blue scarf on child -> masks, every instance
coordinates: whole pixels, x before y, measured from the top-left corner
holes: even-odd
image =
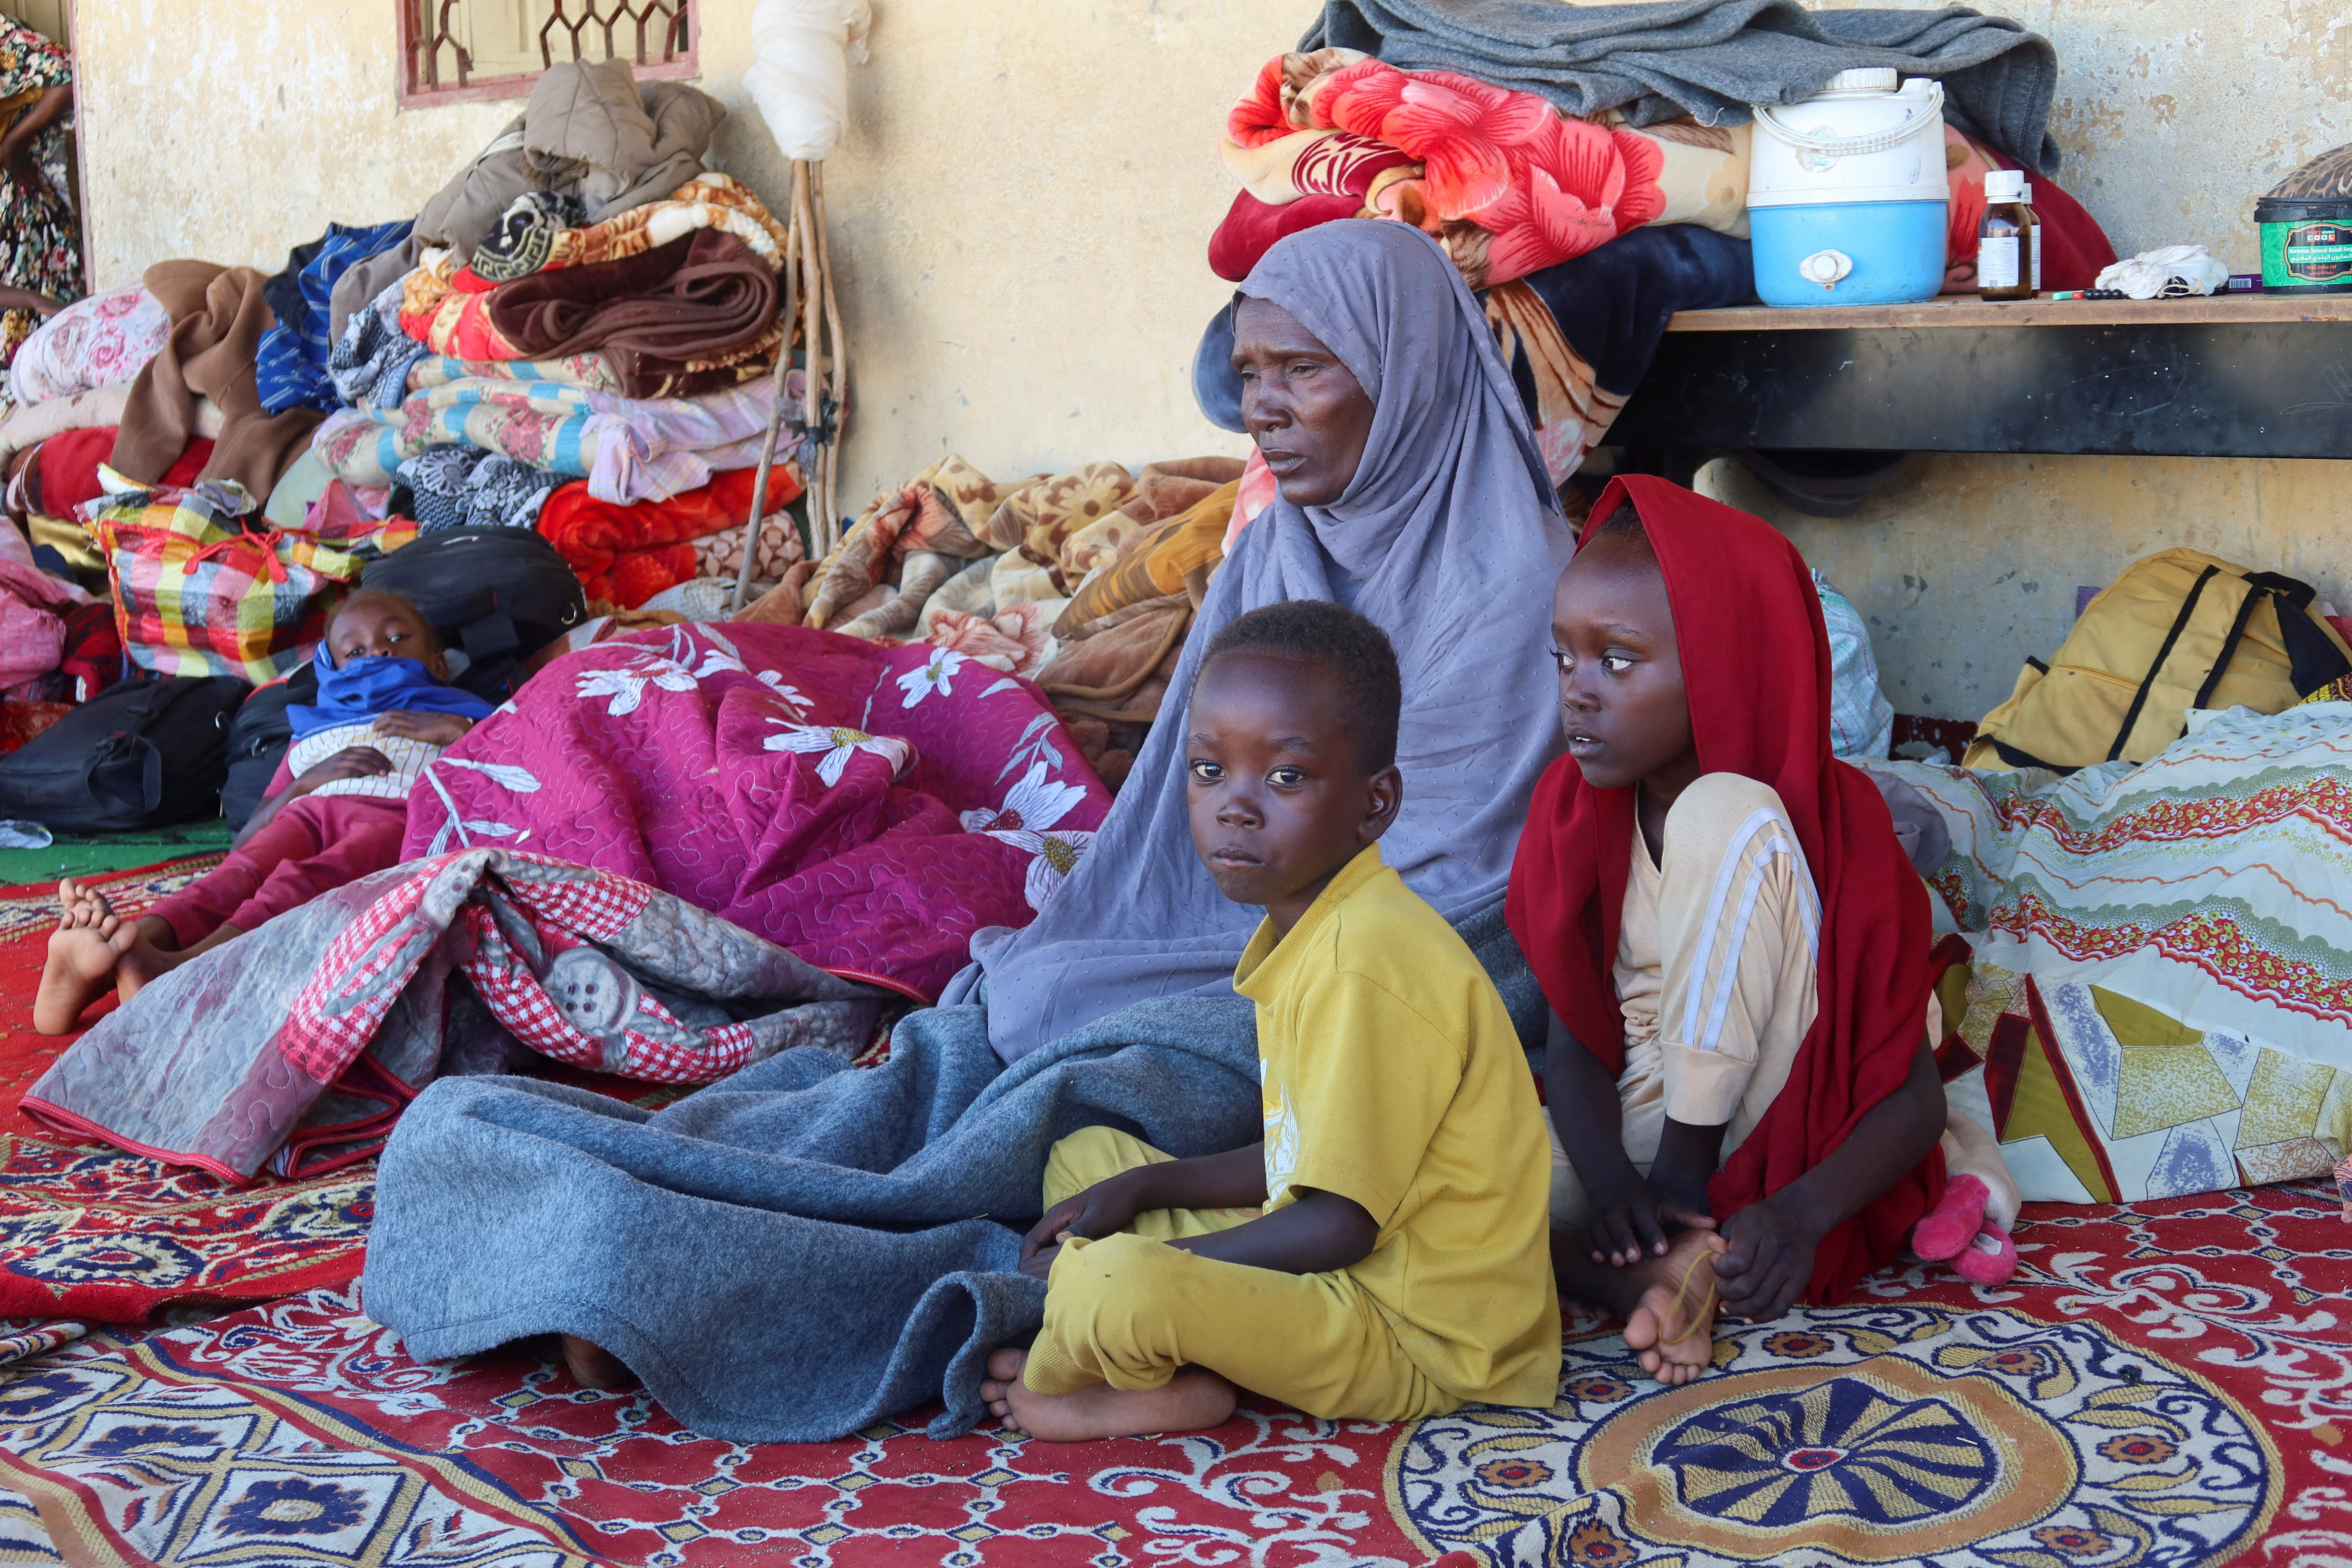
[[[312,660],[319,689],[317,704],[292,704],[287,710],[295,741],[325,728],[359,722],[394,710],[420,710],[453,714],[475,720],[488,717],[492,705],[468,692],[436,682],[422,664],[411,658],[390,657],[360,657],[337,668],[323,642]]]

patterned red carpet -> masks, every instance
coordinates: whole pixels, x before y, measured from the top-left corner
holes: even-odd
[[[210,1175],[59,1133],[20,1112],[16,1099],[71,1041],[32,1032],[28,1011],[58,910],[52,889],[0,889],[0,1318],[141,1323],[179,1304],[262,1302],[348,1282],[359,1274],[373,1207],[373,1161],[297,1182],[265,1180],[239,1190]],[[218,863],[216,853],[92,879],[120,911],[132,913]],[[677,1097],[678,1090],[563,1068],[554,1073],[567,1082],[654,1106]]]
[[[349,1295],[369,1218],[369,1168],[241,1192],[116,1151],[65,1141],[15,1114],[12,1098],[63,1046],[19,1029],[0,1043],[0,1315],[44,1321],[0,1325],[0,1563],[328,1565],[624,1564],[662,1568],[897,1563],[1287,1568],[1349,1563],[1580,1565],[1933,1564],[1937,1568],[2309,1568],[2352,1563],[2352,1238],[2333,1193],[2315,1184],[2106,1209],[2030,1205],[2013,1285],[1979,1292],[1937,1267],[1876,1276],[1857,1302],[1758,1328],[1721,1326],[1714,1373],[1679,1391],[1649,1384],[1603,1325],[1572,1322],[1560,1401],[1549,1412],[1473,1410],[1409,1426],[1320,1422],[1258,1404],[1214,1433],[1062,1447],[981,1435],[940,1444],[920,1436],[927,1411],[828,1445],[743,1447],[688,1434],[641,1398],[584,1392],[530,1346],[446,1368],[413,1363]],[[0,897],[0,994],[21,1017],[52,917],[34,894]],[[173,1303],[267,1301],[177,1331],[79,1331],[88,1321],[145,1321]],[[109,892],[124,904],[156,896],[204,862],[123,874]]]
[[[1879,1275],[1854,1305],[1719,1334],[1716,1373],[1682,1390],[1660,1390],[1629,1368],[1621,1341],[1590,1324],[1572,1335],[1561,1400],[1550,1412],[1472,1411],[1409,1426],[1321,1422],[1258,1406],[1211,1434],[1058,1447],[975,1435],[942,1444],[919,1436],[923,1412],[827,1446],[743,1447],[687,1434],[638,1397],[592,1394],[523,1351],[447,1367],[417,1366],[343,1297],[324,1292],[122,1345],[99,1336],[16,1365],[0,1384],[0,1562],[148,1564],[741,1564],[1153,1565],[1463,1564],[1925,1564],[1944,1568],[2188,1568],[2241,1563],[2316,1567],[2352,1559],[2352,1344],[2342,1302],[2352,1239],[2331,1193],[2313,1184],[2107,1209],[2035,1205],[2020,1237],[2025,1268],[2011,1287],[1980,1293],[1939,1268]]]
[[[58,910],[49,889],[15,889],[0,904],[0,1316],[137,1322],[173,1302],[256,1302],[349,1280],[359,1271],[373,1189],[365,1168],[303,1181],[231,1190],[213,1177],[59,1134],[18,1111],[16,1099],[71,1041],[34,1034],[28,1011]],[[121,912],[132,913],[218,863],[209,855],[92,879]]]

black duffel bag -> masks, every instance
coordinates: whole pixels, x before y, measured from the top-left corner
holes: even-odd
[[[139,830],[216,815],[226,773],[229,731],[236,712],[252,688],[236,677],[163,677],[144,673],[110,687],[61,719],[15,752],[0,757],[0,817],[34,820],[54,832],[87,834]]]
[[[585,599],[579,580],[551,543],[530,529],[485,525],[429,532],[365,567],[360,591],[397,594],[411,601],[448,647],[465,654],[465,666],[449,682],[496,705],[509,699],[521,663],[586,619]]]
[[[295,704],[316,704],[319,679],[314,666],[306,662],[284,679],[255,690],[238,710],[229,731],[226,763],[227,774],[220,795],[222,815],[233,830],[241,829],[264,800],[268,787],[291,744],[291,722],[289,709]]]

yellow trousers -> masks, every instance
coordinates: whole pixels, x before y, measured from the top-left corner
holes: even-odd
[[[1124,1389],[1159,1388],[1185,1364],[1203,1366],[1242,1387],[1327,1419],[1400,1420],[1449,1412],[1460,1403],[1437,1388],[1407,1357],[1378,1306],[1345,1270],[1299,1276],[1202,1258],[1164,1242],[1213,1233],[1259,1217],[1256,1210],[1161,1210],[1142,1212],[1128,1232],[1065,1245],[1051,1270],[1043,1327],[1029,1352],[1023,1382],[1040,1394],[1064,1394],[1101,1381]],[[1118,1131],[1095,1126],[1058,1142],[1050,1152],[1043,1194],[1047,1208],[1118,1173],[1173,1157]]]

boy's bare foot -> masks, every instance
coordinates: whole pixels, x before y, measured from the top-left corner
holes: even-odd
[[[567,1370],[575,1381],[584,1387],[601,1391],[617,1391],[635,1386],[638,1380],[618,1358],[583,1338],[567,1334],[561,1336],[563,1360]]]
[[[1121,1390],[1101,1382],[1067,1394],[1047,1395],[1030,1391],[1022,1381],[1026,1352],[1008,1346],[991,1354],[981,1393],[1005,1428],[1047,1441],[1067,1442],[1204,1429],[1221,1426],[1230,1418],[1237,1402],[1234,1387],[1223,1378],[1201,1367],[1183,1367],[1162,1387],[1151,1390]]]
[[[83,1010],[116,975],[123,958],[137,940],[137,931],[116,916],[102,897],[88,893],[68,879],[58,885],[63,910],[58,927],[52,935],[32,1012],[37,1031],[52,1035],[72,1032]]]
[[[1644,1370],[1663,1384],[1676,1385],[1694,1380],[1711,1363],[1716,1297],[1712,1258],[1727,1249],[1727,1243],[1714,1231],[1693,1228],[1676,1235],[1664,1257],[1632,1265],[1622,1270],[1635,1302],[1626,1314],[1625,1341]]]

